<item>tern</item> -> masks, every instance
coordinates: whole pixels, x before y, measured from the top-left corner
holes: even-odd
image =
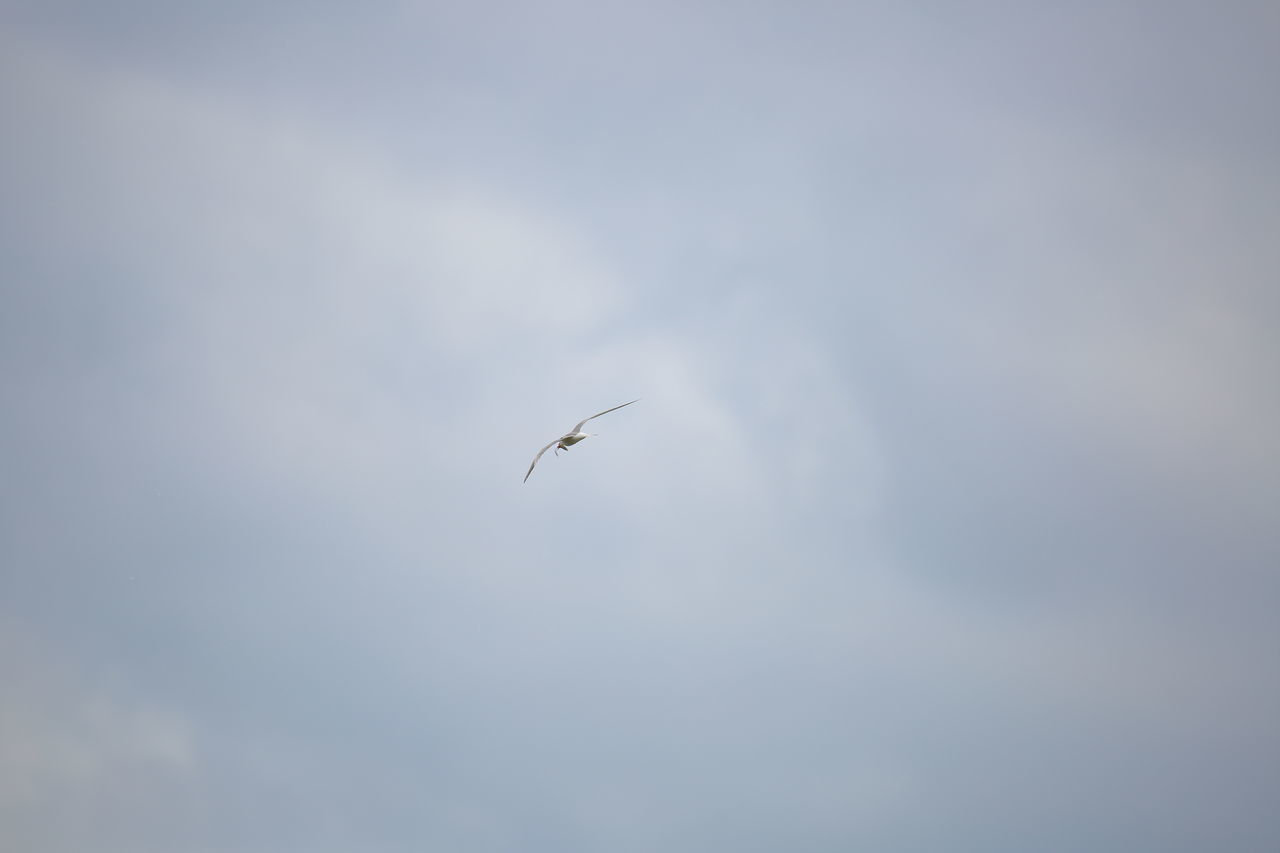
[[[560,449],[567,450],[573,445],[592,435],[581,432],[583,426],[588,421],[637,402],[639,398],[628,402],[603,411],[584,419],[576,424],[571,430],[559,438],[549,443],[540,450],[534,458],[524,479],[525,483],[539,460],[546,450],[556,446],[556,456]]]

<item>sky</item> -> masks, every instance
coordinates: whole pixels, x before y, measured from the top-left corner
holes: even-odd
[[[1280,231],[1280,8],[1269,2],[644,2],[309,3],[8,0],[0,6],[0,684],[0,848],[34,853],[214,853],[480,851],[1270,851],[1280,846]],[[590,423],[598,434],[523,475],[535,451],[582,417],[637,397],[642,401]]]

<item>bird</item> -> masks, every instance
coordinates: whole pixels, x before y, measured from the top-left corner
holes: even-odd
[[[534,458],[523,481],[526,482],[543,454],[548,449],[556,446],[556,456],[560,449],[568,450],[571,446],[591,435],[581,432],[583,426],[588,421],[629,405],[640,400],[636,399],[605,410],[580,421],[570,431],[543,447]]]

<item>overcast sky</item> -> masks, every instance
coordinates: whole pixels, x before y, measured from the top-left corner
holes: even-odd
[[[0,848],[27,853],[400,853],[404,851],[974,851],[1272,851],[1280,849],[1280,9],[1272,2],[636,2],[312,3],[6,0],[0,31]],[[639,396],[641,402],[592,422],[593,437],[522,477],[535,451],[584,416]]]

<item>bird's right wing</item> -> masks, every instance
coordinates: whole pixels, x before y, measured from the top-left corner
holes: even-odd
[[[557,443],[561,439],[556,439],[549,443],[540,450],[534,458],[527,472],[523,482],[527,482],[527,480],[539,460],[548,448],[549,449]]]
[[[577,424],[571,432],[572,433],[576,433],[580,432],[584,424],[588,421],[631,404],[638,401],[639,397],[637,400],[633,400],[628,402],[603,411],[584,419]]]

